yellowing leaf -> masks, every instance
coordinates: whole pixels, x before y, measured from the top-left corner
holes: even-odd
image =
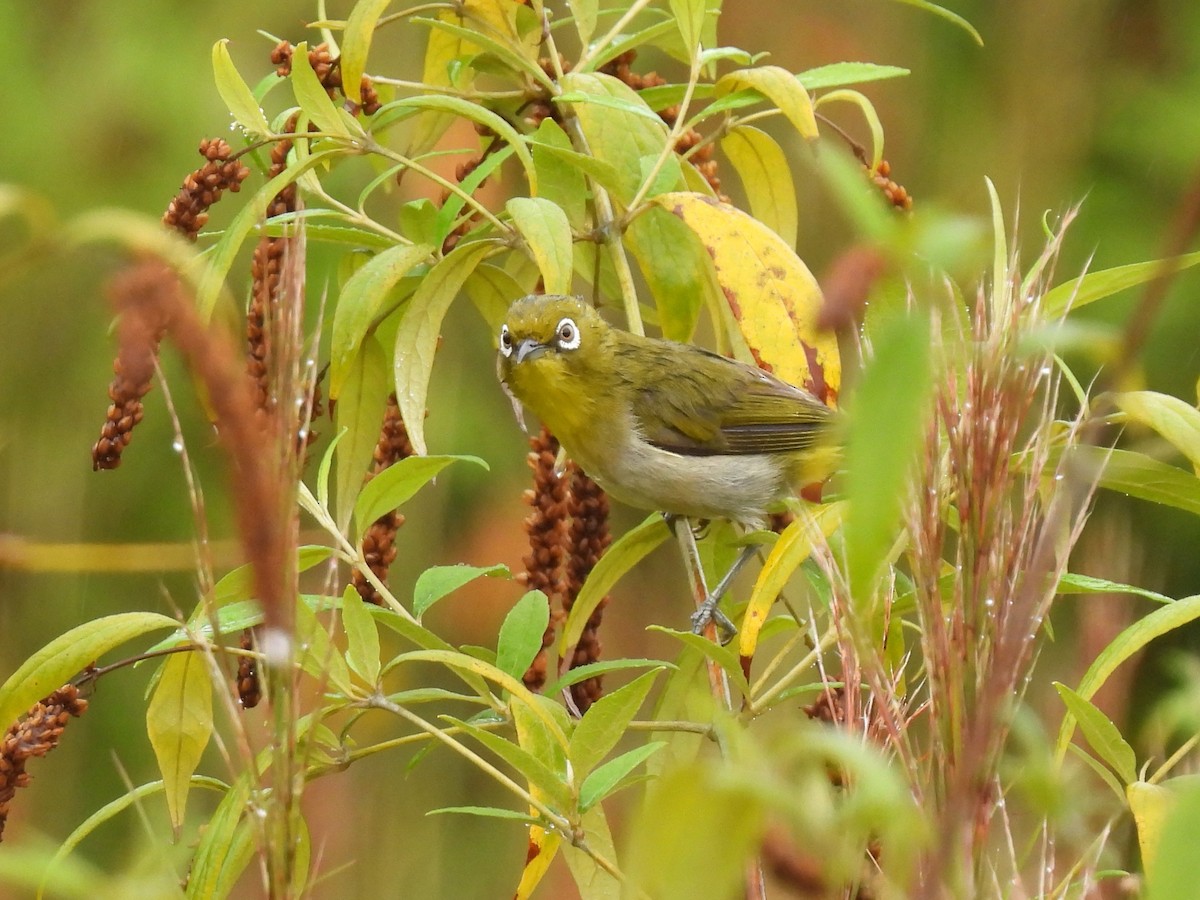
[[[811,99],[804,87],[793,74],[778,66],[765,66],[757,68],[743,69],[724,75],[716,84],[716,92],[719,97],[737,90],[749,88],[759,92],[778,108],[804,138],[811,140],[817,138],[819,134]]]
[[[344,91],[347,97],[355,102],[359,102],[361,81],[364,74],[366,61],[377,22],[384,9],[389,5],[390,0],[359,0],[352,9],[346,23],[340,57]]]
[[[528,900],[547,872],[562,843],[561,835],[556,831],[548,831],[540,826],[535,825],[530,828],[528,850],[526,856],[526,861],[519,884],[514,896],[514,900]],[[533,814],[538,814],[535,808]]]
[[[163,777],[167,804],[172,826],[177,835],[182,825],[191,778],[213,731],[211,671],[204,653],[196,651],[174,654],[166,659],[146,713],[147,732]]]
[[[257,136],[264,136],[270,133],[270,128],[262,111],[252,92],[232,62],[227,46],[229,40],[223,39],[214,44],[212,51],[212,62],[216,86],[222,100],[238,123],[250,133]]]
[[[1117,405],[1130,419],[1141,423],[1153,429],[1188,458],[1198,475],[1200,473],[1200,411],[1180,399],[1170,395],[1149,391],[1134,391],[1116,394],[1113,399]]]
[[[296,101],[313,122],[321,131],[343,138],[349,139],[352,133],[346,117],[342,116],[315,74],[308,59],[308,47],[306,42],[301,42],[293,52],[291,82]],[[353,128],[361,130],[356,122]]]
[[[749,126],[741,126],[732,130],[721,142],[721,149],[728,156],[742,183],[754,217],[770,227],[790,246],[795,247],[798,228],[798,215],[795,188],[787,158],[775,140],[764,132]]]
[[[492,248],[489,243],[472,243],[459,246],[432,268],[407,305],[397,331],[394,362],[397,399],[415,452],[420,455],[427,453],[423,429],[427,395],[434,354],[443,317],[467,278]]]
[[[352,363],[382,308],[389,292],[417,265],[429,256],[433,249],[430,245],[397,245],[374,256],[351,275],[340,292],[334,312],[330,350],[330,395],[332,399],[338,399]]]
[[[773,546],[756,580],[739,633],[739,655],[745,659],[752,657],[756,649],[759,635],[772,605],[795,570],[812,554],[816,528],[827,537],[840,527],[845,513],[845,503],[840,502],[818,507],[812,515],[803,515],[787,526]]]
[[[572,278],[573,261],[571,228],[565,212],[555,202],[539,197],[517,197],[509,200],[506,207],[517,229],[521,234],[542,275],[544,290],[550,294],[570,294]]]
[[[744,339],[759,366],[787,382],[804,388],[831,406],[836,405],[840,384],[840,358],[836,335],[816,328],[822,301],[819,285],[807,267],[778,235],[751,216],[731,206],[691,192],[656,196],[653,201],[685,222],[697,234],[712,259],[718,281]]]
[[[1171,791],[1161,785],[1138,781],[1126,786],[1126,798],[1135,822],[1143,868],[1148,872],[1154,867],[1158,847],[1161,840],[1163,825],[1174,804],[1175,798]]]

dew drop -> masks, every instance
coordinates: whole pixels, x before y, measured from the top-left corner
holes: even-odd
[[[178,453],[182,453],[184,450],[184,444],[182,440],[176,438],[172,443],[172,448],[174,452]]]

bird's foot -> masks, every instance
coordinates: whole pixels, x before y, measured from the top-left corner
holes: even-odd
[[[737,627],[729,617],[721,611],[718,605],[720,597],[710,594],[691,616],[692,632],[696,634],[702,634],[710,623],[714,624],[717,630],[719,643],[723,646],[731,642],[738,632]]]

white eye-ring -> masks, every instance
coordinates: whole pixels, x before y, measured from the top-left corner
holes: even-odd
[[[580,333],[574,321],[570,318],[563,318],[558,324],[556,328],[556,341],[560,350],[572,350],[577,349],[580,345]]]
[[[504,323],[501,327],[499,339],[499,349],[501,354],[506,358],[511,356],[513,348],[512,338],[507,325]]]

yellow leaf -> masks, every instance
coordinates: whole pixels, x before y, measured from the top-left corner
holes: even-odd
[[[1153,868],[1158,847],[1161,840],[1163,825],[1174,804],[1175,798],[1171,791],[1160,785],[1139,781],[1128,785],[1126,789],[1126,797],[1135,822],[1140,852],[1144,869],[1148,872]]]
[[[170,655],[163,665],[160,677],[147,709],[147,731],[162,774],[167,804],[173,829],[178,834],[183,822],[186,802],[192,776],[209,741],[213,730],[211,673],[205,655],[199,651]]]
[[[840,358],[836,335],[816,327],[823,298],[818,284],[806,265],[776,233],[749,215],[733,207],[698,194],[681,192],[656,196],[653,201],[681,219],[697,234],[713,261],[717,279],[742,336],[758,365],[785,381],[804,388],[829,405],[836,406],[840,386]]]
[[[750,88],[764,95],[788,119],[804,138],[811,140],[817,138],[819,134],[811,99],[804,87],[792,73],[778,66],[764,66],[735,71],[724,76],[716,83],[716,94],[721,96],[743,88]]]
[[[841,525],[845,512],[845,503],[838,502],[819,507],[812,515],[804,515],[788,525],[772,548],[755,583],[739,633],[739,654],[744,660],[752,657],[756,649],[758,638],[770,610],[782,589],[796,569],[811,555],[817,527],[827,538]]]
[[[729,158],[741,181],[754,216],[772,229],[790,246],[795,246],[798,229],[798,215],[795,188],[787,158],[777,143],[766,133],[749,126],[741,126],[732,130],[721,142],[721,149]]]
[[[531,826],[529,836],[529,849],[519,885],[515,893],[514,900],[525,900],[530,897],[547,872],[561,845],[561,835],[557,832],[549,832],[539,826]],[[532,810],[533,816],[538,814],[536,810]]]

